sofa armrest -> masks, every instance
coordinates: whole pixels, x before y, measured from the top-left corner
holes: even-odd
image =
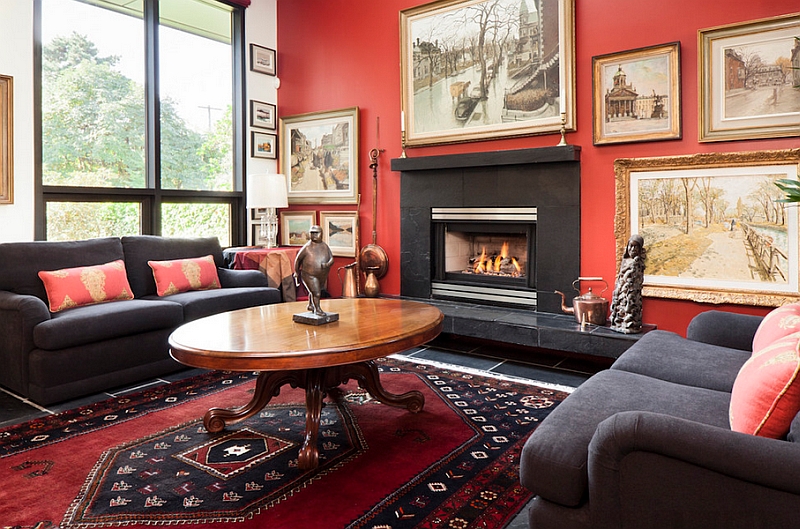
[[[781,520],[796,520],[797,506],[800,502],[800,444],[737,433],[726,429],[657,413],[630,411],[616,414],[600,423],[589,446],[589,497],[594,527],[658,526],[681,527],[758,527],[767,521],[782,527]]]
[[[20,393],[26,394],[27,390],[28,370],[27,353],[35,348],[33,341],[33,328],[40,323],[50,319],[50,313],[45,303],[36,296],[19,294],[6,291],[0,291],[0,349],[0,384]]]
[[[222,288],[249,287],[266,287],[270,285],[268,279],[260,270],[235,270],[220,267],[217,270],[220,283]]]
[[[699,314],[692,319],[687,329],[687,338],[695,341],[748,351],[752,350],[753,338],[759,325],[764,318],[760,316],[748,315],[714,310],[710,310]]]

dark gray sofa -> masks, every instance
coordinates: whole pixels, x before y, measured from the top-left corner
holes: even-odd
[[[535,429],[523,448],[520,471],[522,484],[536,495],[529,508],[529,526],[536,529],[605,528],[758,528],[797,527],[800,523],[800,413],[795,418],[787,439],[777,440],[733,432],[728,424],[731,389],[741,366],[749,358],[753,337],[762,318],[710,310],[691,320],[686,339],[667,331],[651,331],[617,359],[610,369],[597,373],[573,392]]]
[[[41,405],[46,405],[132,383],[178,370],[183,367],[169,357],[168,337],[174,329],[187,321],[224,311],[281,302],[280,290],[267,286],[267,279],[261,272],[252,270],[232,270],[223,268],[222,250],[216,238],[164,238],[150,235],[65,242],[33,242],[0,244],[0,385]],[[134,300],[84,306],[53,313],[49,312],[44,286],[37,273],[41,271],[102,264],[123,258]],[[164,297],[157,297],[154,276],[146,261],[200,257],[212,254],[219,271],[220,289],[179,293]]]

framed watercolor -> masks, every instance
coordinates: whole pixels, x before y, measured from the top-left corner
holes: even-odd
[[[632,142],[678,139],[682,137],[680,74],[680,42],[649,47],[593,57],[593,140],[595,145]]]
[[[287,175],[287,185],[289,203],[322,204],[356,204],[358,200],[358,158],[359,112],[358,106],[332,111],[311,113],[280,118],[280,135],[282,139],[281,172]]]
[[[615,161],[617,210],[615,230],[618,263],[631,233],[640,233],[644,238],[647,255],[643,292],[645,296],[691,300],[706,303],[726,303],[765,306],[777,306],[800,299],[798,260],[798,208],[777,201],[784,196],[774,182],[781,179],[797,179],[800,165],[800,149],[733,153],[709,153],[661,158],[619,159]]]
[[[440,0],[400,11],[401,58],[401,125],[407,146],[450,143],[559,132],[562,125],[562,113],[566,131],[575,130],[575,96],[574,0]]]
[[[274,134],[264,133],[256,131],[251,131],[251,157],[258,158],[277,159],[277,136]]]
[[[357,249],[358,219],[358,211],[327,212],[320,211],[320,225],[322,229],[323,241],[327,243],[331,250],[334,256],[356,257]]]
[[[699,67],[699,141],[704,142],[792,136],[800,136],[800,28],[800,13],[706,29],[698,31]]]
[[[282,211],[280,214],[280,222],[281,244],[284,246],[302,246],[310,240],[310,230],[312,226],[316,224],[316,211]]]
[[[275,76],[277,72],[276,57],[276,50],[250,43],[250,70],[256,72],[268,75]]]
[[[250,125],[253,127],[275,130],[277,125],[276,112],[276,105],[254,100],[250,100]]]
[[[10,76],[0,75],[0,204],[13,204],[13,187],[14,182],[13,175],[13,77]]]

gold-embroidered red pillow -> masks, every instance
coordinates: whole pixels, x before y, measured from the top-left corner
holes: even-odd
[[[75,307],[106,302],[133,299],[132,291],[129,285],[123,260],[118,260],[101,265],[78,267],[52,271],[39,271],[38,275],[44,284],[48,299],[50,312],[56,312]]]
[[[163,296],[193,290],[206,290],[220,288],[217,268],[212,255],[198,258],[184,259],[166,261],[147,261],[153,272],[158,295]]]
[[[791,422],[800,410],[800,381],[797,376],[800,371],[800,355],[797,348],[800,343],[800,332],[784,337],[754,352],[750,359],[740,369],[733,386],[730,405],[730,424],[732,430],[749,434],[778,439],[785,437],[790,429]]]
[[[777,308],[768,313],[759,326],[754,336],[752,350],[757,351],[781,338],[795,333],[800,332],[800,303],[791,303]]]

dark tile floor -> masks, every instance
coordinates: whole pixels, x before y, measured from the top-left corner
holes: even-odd
[[[601,358],[569,356],[553,351],[534,350],[529,348],[517,348],[503,344],[476,341],[449,335],[443,335],[425,346],[405,351],[402,355],[421,362],[432,361],[508,376],[561,386],[576,387],[593,374],[609,366],[610,360]],[[130,393],[136,392],[151,386],[165,384],[199,374],[203,370],[186,370],[130,387],[121,388],[44,408],[0,387],[0,429],[32,419]],[[528,527],[526,509],[521,512],[505,529],[524,529]]]

